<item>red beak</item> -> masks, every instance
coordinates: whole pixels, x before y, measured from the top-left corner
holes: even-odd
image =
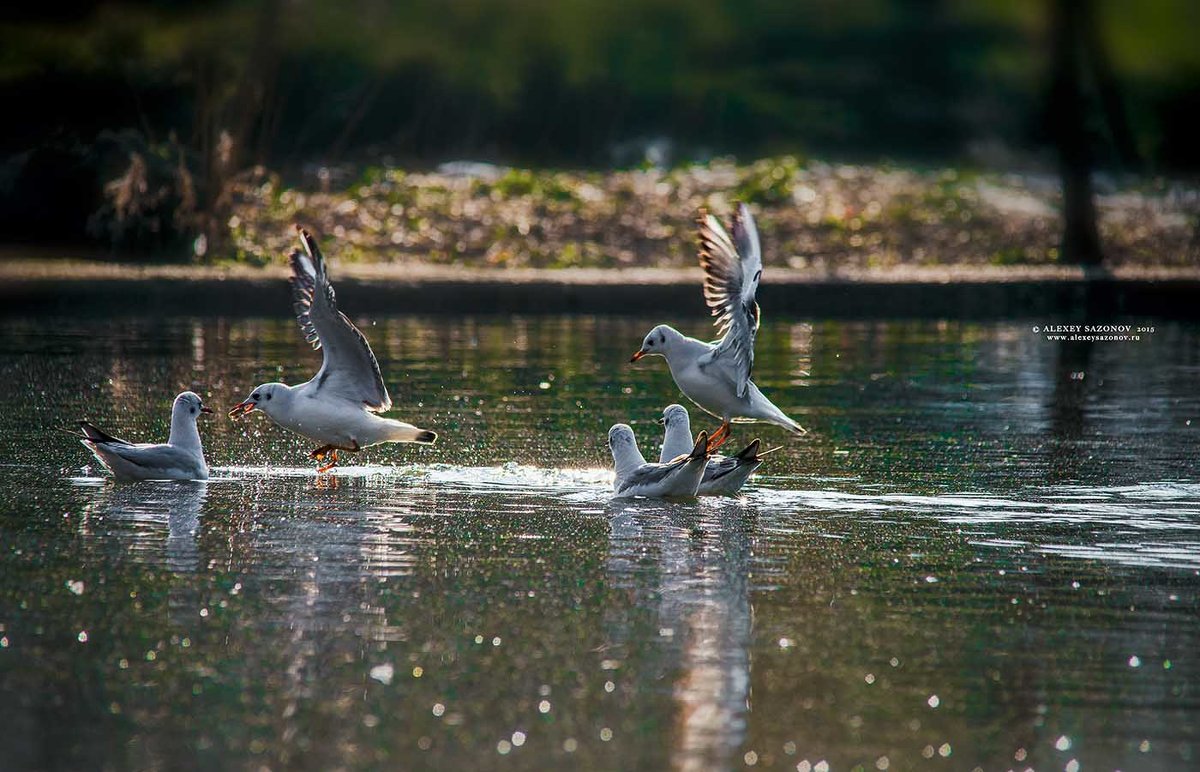
[[[248,400],[235,405],[228,413],[230,418],[236,420],[243,415],[245,415],[255,410],[255,404]]]
[[[200,412],[203,413],[209,414],[213,414],[214,412],[212,409],[206,406],[201,406],[200,408]]]
[[[640,350],[633,354],[633,355],[629,361],[632,363],[637,361],[646,356],[646,352],[644,350]]]

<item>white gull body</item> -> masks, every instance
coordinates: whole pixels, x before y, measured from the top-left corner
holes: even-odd
[[[627,424],[617,424],[610,428],[608,440],[613,455],[615,468],[614,491],[617,497],[629,497],[638,496],[660,498],[683,497],[695,497],[705,470],[707,458],[707,434],[703,432],[688,453],[666,463],[648,463],[638,448],[633,430]]]
[[[736,495],[754,471],[761,465],[763,453],[759,453],[760,441],[756,439],[735,456],[710,455],[697,495]],[[659,462],[667,462],[690,452],[692,445],[690,418],[686,409],[682,405],[674,404],[667,407],[660,422],[664,427],[664,438]]]
[[[82,436],[81,441],[94,455],[96,459],[118,479],[127,480],[207,480],[209,475],[197,426],[197,419],[201,413],[211,413],[196,393],[185,391],[177,396],[173,403],[169,438],[166,444],[131,443],[106,433],[85,420],[78,421]]]
[[[663,356],[677,385],[685,396],[706,412],[721,419],[723,424],[713,435],[714,446],[727,438],[730,422],[742,423],[763,421],[779,426],[796,435],[804,434],[805,430],[768,399],[751,380],[755,341],[760,315],[755,298],[762,271],[761,247],[753,216],[743,203],[734,215],[732,239],[717,218],[702,211],[700,218],[700,263],[705,273],[704,294],[722,338],[712,344],[685,336],[668,325],[658,325],[645,337],[641,349],[633,355],[631,362],[652,354]]]
[[[376,414],[390,409],[392,405],[376,359],[365,337],[337,307],[333,288],[329,281],[324,258],[316,242],[306,230],[298,228],[304,252],[296,250],[290,255],[294,308],[301,328],[310,344],[323,350],[323,365],[311,381],[295,386],[268,382],[255,388],[249,397],[229,412],[235,418],[258,409],[279,425],[321,444],[311,455],[318,460],[331,459],[324,471],[336,464],[338,450],[356,451],[385,442],[433,443],[438,438],[434,432]]]

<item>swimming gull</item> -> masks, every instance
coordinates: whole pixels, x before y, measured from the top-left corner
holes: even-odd
[[[614,491],[617,497],[641,496],[646,497],[695,497],[706,465],[708,440],[706,432],[701,432],[696,442],[688,453],[666,463],[648,463],[638,448],[633,430],[626,424],[616,424],[609,429],[609,444],[614,460],[615,470]]]
[[[96,459],[118,479],[127,480],[206,480],[209,475],[197,426],[197,419],[201,413],[213,413],[211,409],[203,405],[201,398],[189,390],[176,396],[172,407],[171,426],[168,440],[166,444],[132,443],[109,434],[85,420],[78,421],[82,433],[81,441],[94,455]]]

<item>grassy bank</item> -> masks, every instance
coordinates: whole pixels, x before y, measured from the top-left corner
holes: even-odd
[[[1056,263],[1060,224],[1057,186],[1051,177],[803,163],[787,156],[740,166],[724,161],[670,170],[600,172],[534,171],[475,164],[449,165],[439,172],[409,173],[398,169],[370,168],[352,182],[315,189],[289,188],[265,172],[239,186],[230,226],[232,237],[228,253],[235,261],[256,264],[278,262],[293,243],[292,224],[301,221],[336,242],[335,252],[343,261],[460,266],[478,268],[573,268],[683,267],[694,264],[694,215],[701,206],[726,214],[736,200],[750,201],[758,214],[768,265],[821,274],[948,266],[1046,266]],[[1099,206],[1107,266],[1171,267],[1200,265],[1200,190],[1160,181],[1122,187],[1101,180]]]

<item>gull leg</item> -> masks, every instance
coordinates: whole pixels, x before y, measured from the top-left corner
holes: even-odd
[[[728,440],[730,435],[731,425],[729,421],[725,420],[718,429],[711,434],[707,446],[707,452],[712,453],[716,450]]]
[[[327,472],[335,467],[338,461],[338,450],[335,448],[331,448],[328,453],[329,463],[318,468],[318,473],[323,473]]]
[[[337,449],[331,445],[327,445],[316,449],[310,453],[310,457],[319,462],[323,462],[327,458],[332,459],[330,464],[319,467],[318,472],[325,472],[332,468],[337,462]]]

